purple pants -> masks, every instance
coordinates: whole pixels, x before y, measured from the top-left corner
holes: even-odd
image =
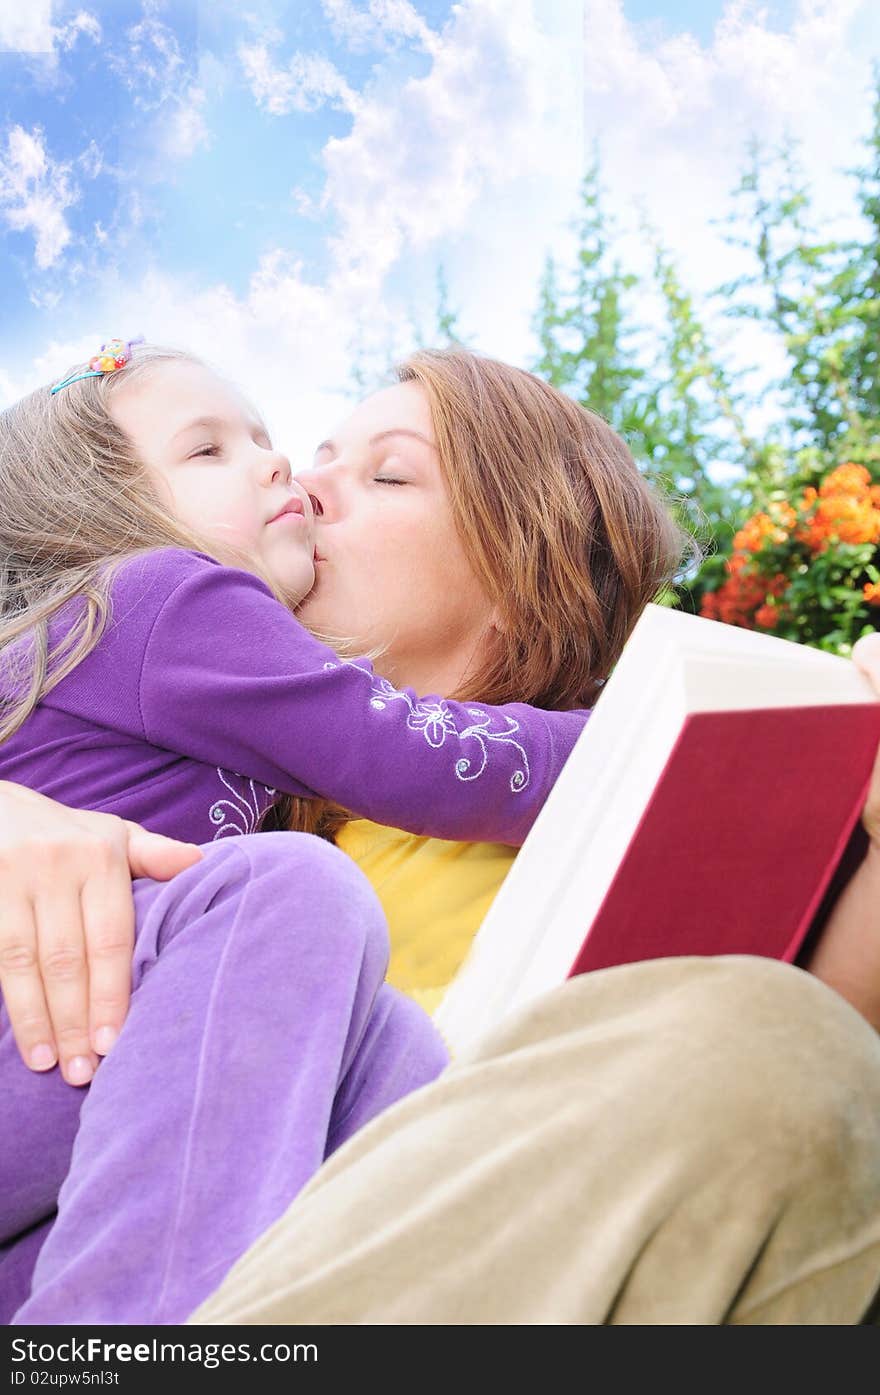
[[[134,884],[137,929],[131,1008],[122,1034],[87,1089],[68,1086],[57,1071],[33,1074],[22,1062],[0,1007],[0,1321],[13,1324],[180,1323],[213,1291],[238,1257],[282,1214],[325,1157],[378,1112],[439,1074],[448,1060],[440,1038],[423,1010],[384,983],[388,952],[387,926],[375,894],[357,867],[339,850],[307,834],[266,833],[210,843],[201,862],[164,884],[142,879]]]

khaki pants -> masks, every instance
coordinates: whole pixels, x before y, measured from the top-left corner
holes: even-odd
[[[286,1212],[236,1264],[215,1294],[189,1319],[198,1324],[527,1324],[676,1323],[855,1324],[867,1321],[880,1285],[880,1039],[846,1003],[811,976],[777,962],[742,957],[663,960],[582,976],[513,1016],[438,1078],[378,1116],[328,1160]]]

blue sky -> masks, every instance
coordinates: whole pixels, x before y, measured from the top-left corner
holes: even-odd
[[[717,22],[724,7],[719,0],[666,0],[625,0],[624,9],[627,18],[636,25],[650,26],[654,36],[669,37],[684,30],[691,33],[704,45],[711,45]],[[770,28],[788,29],[796,13],[796,0],[765,0],[761,7]]]
[[[373,364],[403,351],[433,324],[437,267],[443,264],[462,327],[478,348],[527,365],[534,348],[530,325],[542,262],[548,250],[565,259],[585,152],[599,138],[609,196],[639,256],[638,217],[647,210],[698,292],[718,280],[719,248],[715,218],[724,210],[749,134],[797,136],[828,219],[847,204],[841,167],[854,163],[867,123],[871,59],[880,56],[880,5],[868,0],[458,0],[254,0],[243,6],[224,0],[0,0],[0,404],[55,374],[107,337],[140,333],[202,352],[243,382],[294,454],[327,430],[352,393],[351,368],[356,355]]]

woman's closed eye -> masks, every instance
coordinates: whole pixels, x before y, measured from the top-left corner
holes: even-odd
[[[400,471],[406,465],[398,465],[399,456],[396,452],[390,454],[384,451],[380,457],[382,464],[374,467],[377,472],[373,477],[375,483],[394,485],[403,485],[412,482],[409,478],[401,476]]]

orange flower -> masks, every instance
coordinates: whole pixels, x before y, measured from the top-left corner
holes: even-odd
[[[768,628],[774,627],[786,608],[781,606],[771,607],[766,604],[768,597],[781,597],[788,585],[788,578],[783,574],[778,574],[769,580],[743,567],[732,570],[726,581],[714,592],[704,595],[699,613],[705,617],[746,628],[754,628],[756,622]],[[772,610],[772,619],[759,619],[759,614]]]
[[[828,473],[817,490],[808,486],[803,492],[801,502],[802,523],[795,529],[795,539],[804,543],[815,553],[825,552],[831,543],[855,544],[880,542],[880,487],[871,485],[870,472],[863,466],[848,461]]]
[[[701,615],[741,627],[775,630],[792,612],[783,600],[791,581],[782,571],[769,578],[763,573],[770,558],[769,545],[785,543],[792,539],[804,544],[815,556],[838,544],[880,546],[880,483],[873,485],[870,470],[849,460],[828,471],[817,487],[807,485],[793,501],[775,500],[747,520],[734,536],[732,553],[726,562],[726,578],[715,591],[702,596]],[[865,604],[880,607],[880,582],[863,585],[862,591]],[[802,571],[803,553],[791,557]]]
[[[853,544],[864,543],[874,543],[880,540],[880,513],[872,506],[869,498],[860,499],[850,494],[825,494],[820,498],[809,528],[808,544],[816,550],[824,550],[830,541]]]
[[[741,530],[736,533],[733,540],[734,551],[758,552],[767,539],[777,542],[787,541],[788,534],[785,527],[781,526],[782,520],[781,511],[777,509],[775,518],[766,512],[759,512],[746,522]],[[786,506],[787,514],[791,514],[791,523],[795,522],[793,511]]]
[[[837,467],[826,476],[820,485],[819,494],[824,497],[840,494],[850,494],[859,498],[868,495],[871,482],[870,472],[863,466],[848,462]]]
[[[774,501],[769,507],[771,515],[781,528],[790,531],[794,526],[797,520],[796,510],[787,501]]]

